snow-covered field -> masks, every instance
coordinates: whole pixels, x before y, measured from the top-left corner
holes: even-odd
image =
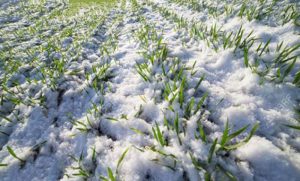
[[[0,181],[45,181],[68,180],[181,181],[215,180],[296,181],[300,179],[300,0],[123,0],[107,5],[99,4],[77,5],[75,9],[68,1],[43,0],[34,2],[22,0],[0,0]]]

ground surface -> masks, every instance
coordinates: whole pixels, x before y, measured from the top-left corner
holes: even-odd
[[[49,181],[60,180],[151,180],[155,181],[178,180],[220,180],[295,181],[300,179],[300,139],[299,135],[300,107],[300,34],[299,1],[287,0],[257,0],[251,1],[219,0],[215,1],[177,0],[125,0],[108,3],[85,1],[60,2],[47,0],[36,3],[22,1],[0,0],[0,177],[0,181],[23,180]]]

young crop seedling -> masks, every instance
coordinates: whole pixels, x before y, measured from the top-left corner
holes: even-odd
[[[223,130],[223,135],[220,144],[220,149],[229,150],[237,149],[239,147],[247,143],[251,138],[256,131],[258,129],[259,125],[257,122],[252,128],[249,135],[246,138],[239,142],[234,144],[229,144],[232,139],[238,136],[244,132],[245,132],[249,125],[247,125],[236,131],[230,134],[229,135],[229,131],[230,131],[228,122],[227,120],[225,127],[224,132]]]
[[[262,164],[244,154],[251,148],[262,149],[256,144],[257,140],[277,146],[273,139],[264,139],[269,134],[263,129],[255,135],[260,124],[249,125],[253,122],[245,116],[245,125],[237,128],[228,121],[223,125],[220,119],[232,114],[244,116],[245,97],[250,105],[257,99],[260,106],[253,106],[246,112],[259,113],[260,123],[268,122],[273,135],[284,134],[284,139],[279,139],[282,143],[294,146],[290,139],[295,138],[300,130],[298,110],[289,110],[291,106],[298,105],[297,92],[300,86],[299,54],[300,46],[297,37],[299,33],[299,8],[295,1],[261,0],[246,1],[228,0],[207,1],[203,0],[167,0],[159,2],[152,0],[125,0],[112,2],[111,7],[98,2],[72,0],[59,2],[44,0],[38,2],[28,1],[15,1],[0,2],[0,45],[0,143],[2,159],[0,165],[0,171],[9,180],[20,175],[24,171],[30,171],[34,165],[45,163],[45,150],[50,159],[46,159],[48,165],[57,165],[57,160],[62,160],[63,166],[57,168],[57,174],[51,175],[58,179],[95,180],[115,181],[125,179],[153,180],[166,177],[171,180],[241,180],[249,178],[273,179],[281,172],[275,167],[271,173],[265,166],[269,164],[270,159],[265,159],[260,171],[257,165]],[[298,174],[290,167],[295,161],[282,159],[273,161],[280,169],[285,160],[292,163],[283,167],[290,171],[288,175],[281,174],[282,180],[291,180],[293,176]],[[134,164],[138,160],[138,165],[122,169],[122,164],[127,160]],[[134,152],[138,159],[134,160],[128,150],[132,146],[139,152]],[[23,146],[29,147],[28,154],[21,154],[18,150]],[[50,144],[42,140],[50,135],[52,139]],[[289,105],[282,107],[286,100],[285,95],[293,95],[288,97]],[[270,149],[266,157],[271,156],[275,151]],[[49,177],[48,172],[41,172],[44,178]],[[14,161],[21,166],[15,171]],[[238,87],[233,84],[239,81],[243,82]],[[10,164],[9,160],[3,159],[5,155],[12,159]],[[281,121],[275,120],[274,111]],[[40,129],[44,130],[37,141]],[[68,154],[62,146],[68,146]],[[278,149],[278,155],[285,150]],[[32,172],[32,178],[39,178]],[[26,145],[23,139],[20,134],[27,140]],[[247,75],[251,72],[257,75]],[[250,141],[254,137],[254,142]]]
[[[117,179],[119,171],[121,164],[123,161],[125,157],[129,150],[129,148],[127,148],[122,154],[118,161],[115,173],[114,173],[110,167],[107,167],[107,177],[101,175],[99,178],[104,181],[117,181]]]
[[[152,129],[153,135],[157,142],[163,147],[167,145],[167,144],[163,135],[163,132],[161,132],[158,124],[156,122],[155,127],[152,127]]]
[[[77,158],[71,155],[69,155],[70,158],[75,161],[78,166],[73,166],[71,167],[72,171],[73,171],[72,176],[79,177],[85,179],[87,179],[91,177],[92,171],[87,169],[87,167],[86,169],[82,163],[83,159],[84,161],[84,156],[83,151],[82,151],[79,157],[80,158]],[[69,177],[71,177],[68,174],[66,175]]]

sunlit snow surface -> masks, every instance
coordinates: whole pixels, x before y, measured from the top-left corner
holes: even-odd
[[[208,13],[208,8],[198,12],[185,3],[163,0],[137,1],[137,8],[134,2],[129,0],[116,3],[113,8],[104,10],[96,6],[82,8],[75,14],[64,13],[68,8],[68,3],[49,1],[42,6],[32,5],[24,9],[24,2],[4,0],[0,2],[0,100],[0,181],[59,180],[101,180],[100,176],[108,178],[108,167],[112,170],[117,180],[134,181],[152,180],[157,181],[204,180],[208,172],[213,180],[229,180],[231,175],[239,180],[285,181],[296,181],[300,179],[300,143],[299,130],[291,129],[284,125],[299,125],[299,118],[295,112],[300,106],[300,88],[290,82],[300,66],[299,56],[296,60],[294,68],[282,83],[274,83],[268,79],[264,80],[245,65],[241,49],[235,52],[233,48],[220,48],[217,52],[203,40],[192,37],[189,28],[179,27],[175,21],[163,16],[159,8],[164,8],[189,22],[196,21],[211,27],[217,24],[223,31],[237,33],[242,24],[245,31],[244,36],[250,33],[264,43],[271,39],[269,47],[271,53],[280,42],[284,41],[284,46],[292,46],[300,43],[299,28],[291,21],[281,25],[276,14],[267,19],[249,21],[246,17],[230,16],[213,16]],[[137,64],[143,63],[146,58],[142,52],[154,50],[154,45],[152,41],[145,47],[138,34],[147,24],[153,28],[168,48],[168,57],[165,61],[181,60],[176,66],[185,67],[182,76],[188,80],[184,90],[184,103],[181,107],[178,94],[171,106],[162,94],[167,82],[179,88],[169,95],[168,99],[180,91],[181,80],[174,80],[171,71],[171,66],[166,68],[167,76],[163,76],[163,69],[156,63],[150,66],[151,81],[144,81],[137,71]],[[259,127],[249,142],[231,151],[218,151],[213,154],[211,163],[207,163],[214,138],[219,138],[216,148],[220,148],[220,143],[227,119],[231,133],[247,125],[248,129],[233,140],[234,143],[244,139],[255,124],[259,122]],[[197,104],[206,91],[209,95],[198,113],[185,117],[186,107],[193,97]],[[153,131],[158,125],[168,145],[163,147],[154,137]],[[299,9],[299,2],[279,0],[273,8],[281,12],[283,6],[293,5]],[[165,124],[167,119],[172,127],[177,113],[179,117],[179,135]],[[204,127],[207,143],[199,138],[198,122]],[[196,169],[190,155],[205,166],[201,169]],[[267,52],[263,57],[269,62],[277,56]],[[228,0],[236,10],[241,7],[241,3]],[[221,7],[227,5],[222,0],[209,5]],[[57,60],[64,60],[63,73],[59,74],[60,67]],[[194,88],[203,74],[205,77],[198,89]],[[8,147],[12,148],[18,159],[8,152]],[[249,50],[249,56],[251,60],[255,57],[255,53]],[[128,149],[123,160],[119,162],[126,149]],[[15,98],[20,99],[22,103],[16,103]],[[105,70],[106,74],[98,77]]]

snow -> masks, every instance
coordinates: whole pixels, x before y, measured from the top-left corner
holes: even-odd
[[[248,21],[246,17],[228,16],[223,15],[215,17],[207,10],[197,11],[185,3],[180,4],[173,0],[163,0],[137,1],[139,6],[135,10],[133,1],[126,0],[125,7],[119,1],[112,9],[104,10],[99,7],[82,8],[78,14],[61,18],[50,18],[51,13],[58,11],[66,12],[64,4],[54,1],[31,7],[32,15],[20,10],[22,6],[19,1],[0,2],[0,31],[4,35],[0,40],[0,54],[4,49],[3,58],[8,54],[4,47],[12,49],[17,66],[16,70],[0,61],[0,80],[4,82],[0,90],[5,99],[0,106],[0,164],[8,164],[0,167],[0,181],[17,180],[100,180],[100,176],[108,177],[107,168],[111,169],[118,180],[193,180],[203,180],[208,172],[214,179],[228,180],[224,170],[233,175],[239,180],[273,180],[300,180],[300,135],[298,130],[288,128],[284,125],[298,125],[299,119],[294,110],[300,107],[299,87],[291,83],[300,66],[299,57],[290,75],[282,83],[276,83],[260,76],[244,64],[244,58],[242,50],[235,51],[233,47],[216,51],[204,41],[192,37],[189,31],[190,25],[180,28],[174,20],[164,17],[158,8],[163,7],[190,23],[197,21],[204,24],[210,29],[215,24],[225,32],[237,33],[242,24],[245,29],[244,37],[254,30],[253,35],[260,40],[254,43],[255,47],[259,46],[259,42],[267,42],[271,38],[269,51],[261,57],[270,62],[277,56],[274,52],[280,42],[284,40],[284,46],[291,46],[300,43],[298,28],[291,21],[283,25],[276,21],[278,17],[275,13],[267,19]],[[140,39],[138,32],[145,29],[145,24],[151,25],[168,49],[168,56],[163,64],[167,72],[165,76],[159,63],[147,63],[151,77],[151,81],[144,81],[137,71],[137,65],[148,61],[141,52],[149,52],[157,47],[154,40],[149,40],[149,45],[145,46]],[[248,129],[233,139],[231,145],[246,139],[255,123],[259,123],[259,128],[248,142],[234,150],[221,150],[221,141],[227,120],[231,134],[247,125]],[[194,100],[195,107],[205,93],[209,93],[199,112],[186,116],[188,105]],[[167,144],[163,145],[153,136],[153,130],[158,126]],[[180,89],[184,75],[187,81],[184,90],[184,104],[180,104]],[[212,162],[208,161],[214,138],[218,139],[217,150],[212,156]],[[50,53],[42,49],[51,42],[62,50],[54,51],[52,46]],[[59,65],[55,64],[55,60],[64,60],[64,74],[58,74]],[[15,33],[19,28],[28,38],[19,42]],[[275,6],[280,10],[284,4],[298,5],[298,2],[290,2],[282,0]],[[18,97],[23,103],[17,104],[5,98],[9,95]],[[23,25],[28,22],[38,28],[33,34]],[[73,29],[73,35],[65,37],[60,34],[67,28]],[[252,49],[249,53],[250,64],[254,64],[253,59],[258,56]],[[8,152],[8,146],[12,148],[17,156],[26,162],[23,163]],[[203,168],[199,170],[195,168],[191,156],[195,158]],[[199,125],[201,125],[206,135],[206,140],[200,136]],[[179,119],[178,135],[175,129],[175,120],[178,113]],[[202,75],[206,76],[197,90],[195,87]],[[164,96],[167,82],[170,86],[171,92]],[[182,77],[176,78],[179,73],[171,70],[183,69]],[[228,1],[235,8],[241,6],[239,2]],[[126,149],[129,149],[119,166],[119,160]],[[39,8],[44,8],[44,14],[38,15]],[[100,72],[109,64],[106,74]],[[227,3],[218,1],[221,8]],[[81,169],[88,175],[78,174]],[[34,57],[29,57],[30,51],[34,52]],[[168,102],[177,94],[172,103]],[[45,22],[40,26],[38,22]]]
[[[244,160],[250,160],[249,164],[254,166],[254,179],[259,180],[287,180],[285,179],[293,180],[297,180],[300,176],[298,171],[299,165],[299,155],[287,155],[269,141],[264,138],[254,136],[249,143],[242,147],[238,149],[236,154],[239,159]],[[278,174],[279,170],[282,174]]]

